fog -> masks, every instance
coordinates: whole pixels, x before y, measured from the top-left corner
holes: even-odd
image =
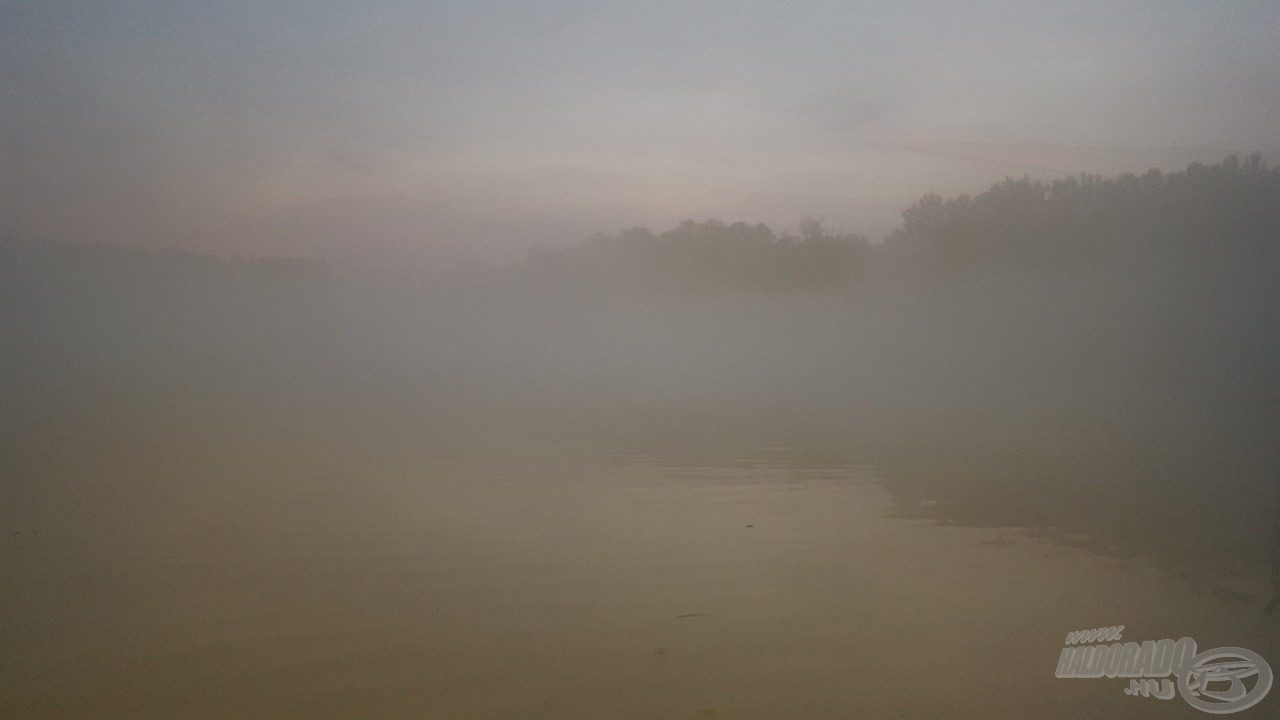
[[[915,463],[964,451],[990,475],[985,483],[1066,521],[1101,500],[1158,506],[1160,496],[1195,496],[1203,531],[1258,556],[1267,541],[1262,518],[1274,503],[1277,327],[1274,302],[1277,170],[1254,157],[1171,173],[1003,182],[971,197],[926,197],[904,212],[904,223],[883,243],[829,232],[819,220],[805,219],[798,235],[740,223],[689,221],[665,231],[633,229],[567,246],[534,250],[520,263],[475,262],[448,273],[368,276],[305,260],[258,261],[69,244],[6,243],[4,264],[8,335],[15,340],[6,356],[11,438],[37,431],[33,424],[61,400],[147,405],[180,388],[196,417],[205,405],[271,414],[284,424],[341,426],[349,412],[384,439],[443,446],[511,435],[615,447],[697,451],[699,446],[806,445],[834,455],[879,454]],[[1212,542],[1186,527],[1159,542]],[[1056,473],[1070,478],[1024,477],[1021,463]],[[1061,482],[1082,495],[1063,506]],[[1130,462],[1149,469],[1132,477]]]
[[[1280,257],[1280,169],[1253,155],[1171,172],[1006,180],[970,195],[921,197],[886,238],[873,241],[804,217],[793,231],[737,221],[689,220],[670,228],[634,228],[534,249],[520,259],[374,271],[304,258],[256,259],[70,242],[4,241],[2,251],[4,467],[0,506],[9,538],[5,627],[12,708],[38,716],[87,711],[110,683],[95,661],[124,664],[125,692],[105,706],[140,715],[188,712],[195,696],[211,716],[227,715],[226,698],[243,691],[260,700],[251,717],[314,713],[330,673],[283,656],[273,633],[315,633],[323,657],[377,652],[399,634],[415,598],[434,597],[482,628],[497,618],[519,650],[506,676],[483,668],[507,651],[497,635],[471,641],[431,625],[405,663],[426,668],[446,646],[466,659],[467,679],[419,678],[421,697],[384,687],[385,665],[361,665],[345,706],[327,706],[329,715],[502,716],[513,711],[504,677],[538,687],[596,676],[582,659],[620,646],[568,642],[556,677],[536,678],[544,634],[588,632],[555,613],[571,605],[605,626],[619,617],[696,619],[729,596],[686,580],[662,558],[722,541],[690,533],[694,517],[666,525],[687,501],[709,522],[788,529],[763,566],[734,550],[695,557],[707,573],[745,573],[770,587],[789,588],[789,563],[810,562],[856,586],[899,587],[893,564],[940,553],[985,569],[979,534],[919,537],[892,545],[906,560],[877,562],[858,533],[889,532],[885,515],[977,528],[1023,528],[1016,564],[1034,565],[1035,542],[1056,541],[1048,570],[1020,592],[1036,595],[1084,558],[1139,559],[1171,580],[1158,591],[1231,618],[1260,616],[1275,539],[1280,323],[1275,293]],[[750,643],[769,637],[799,663],[832,670],[839,656],[793,649],[766,616],[724,608],[741,625],[702,650],[743,674],[708,675],[724,693],[752,679]],[[312,683],[291,707],[262,686],[224,673],[261,641],[279,676]],[[210,622],[193,599],[170,596],[169,582],[224,588],[276,587],[271,600],[214,591],[209,613],[231,613],[182,643],[181,624]],[[643,581],[598,573],[630,563],[684,589],[637,605],[602,587]],[[174,651],[221,679],[210,697],[152,661]],[[646,684],[636,715],[672,706],[687,714],[712,701]],[[1144,578],[1089,565],[1083,575],[1131,605]],[[914,621],[938,634],[950,600],[931,587]],[[590,693],[581,707],[541,700],[545,716],[586,716],[617,701]],[[831,622],[821,589],[802,582],[794,600],[814,622]],[[310,602],[313,592],[389,603],[387,612]],[[952,599],[976,613],[988,588],[957,579]],[[868,469],[884,490],[841,491],[851,464]],[[661,659],[681,634],[623,638]],[[1044,689],[1037,712],[1069,718],[1079,708]],[[619,470],[599,458],[657,458],[659,470]],[[759,690],[755,713],[783,702],[783,684]],[[90,647],[52,632],[66,621],[97,641]],[[905,707],[930,712],[918,686],[903,686]],[[833,630],[840,643],[872,642],[856,625]],[[872,625],[897,600],[858,604]],[[958,689],[952,697],[979,718],[990,709]],[[813,701],[824,708],[849,707],[825,685]],[[526,527],[518,517],[548,501],[547,519]],[[531,599],[527,617],[500,610],[520,595]],[[528,586],[523,567],[564,581]],[[856,507],[845,527],[823,507]],[[144,645],[118,623],[159,633]],[[218,644],[218,632],[253,640],[247,646]],[[406,580],[429,566],[429,592]],[[573,553],[579,541],[600,549],[586,560]],[[163,678],[167,690],[145,691],[145,677]],[[650,677],[625,661],[618,677]],[[474,687],[444,702],[441,688]],[[679,494],[705,480],[707,496]],[[579,529],[564,545],[555,525]],[[549,571],[530,547],[557,558]],[[749,496],[735,483],[764,483]]]
[[[546,2],[119,0],[90,7],[54,0],[0,0],[0,718],[548,718],[991,718],[1200,717],[1203,711],[1275,718],[1272,666],[1280,659],[1280,198],[1280,3],[1082,2]]]

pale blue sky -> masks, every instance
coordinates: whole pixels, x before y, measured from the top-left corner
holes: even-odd
[[[230,2],[223,0],[89,3],[52,0],[0,0],[0,233],[21,237],[99,241],[256,254],[312,252],[334,258],[383,253],[494,252],[538,242],[567,242],[637,224],[662,229],[687,217],[766,222],[783,231],[804,215],[820,215],[836,228],[880,237],[923,192],[976,192],[1007,175],[1170,169],[1258,150],[1280,160],[1280,2],[1039,3],[663,2]]]

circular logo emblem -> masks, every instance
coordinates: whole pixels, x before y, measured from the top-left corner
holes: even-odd
[[[1256,653],[1246,649],[1235,647],[1225,647],[1206,651],[1194,656],[1178,677],[1178,690],[1183,699],[1193,707],[1211,714],[1225,714],[1240,711],[1257,704],[1268,694],[1273,682],[1273,673],[1267,661]]]

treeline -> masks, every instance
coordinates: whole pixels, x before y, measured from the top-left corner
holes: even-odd
[[[801,221],[800,235],[778,234],[764,224],[685,221],[673,229],[657,234],[646,228],[627,229],[611,236],[600,235],[566,248],[540,248],[533,251],[519,269],[518,281],[525,289],[569,295],[593,296],[603,294],[662,292],[679,293],[732,290],[770,291],[848,286],[865,266],[869,245],[866,238],[858,235],[832,235],[817,219],[807,218]]]
[[[1183,171],[1166,174],[1158,170],[1109,178],[1087,174],[1055,180],[1008,179],[976,195],[946,199],[931,193],[903,212],[903,223],[882,242],[873,244],[861,235],[831,235],[818,219],[803,218],[799,235],[777,234],[765,224],[686,221],[660,234],[643,227],[597,236],[571,247],[535,249],[521,266],[521,282],[528,288],[558,289],[566,293],[604,293],[646,291],[787,290],[838,287],[892,275],[946,272],[978,265],[1028,268],[1045,271],[1158,258],[1161,264],[1252,267],[1277,258],[1275,239],[1280,228],[1280,166],[1268,166],[1256,154],[1242,161],[1233,156],[1215,165],[1193,164]]]
[[[883,245],[886,252],[923,267],[943,268],[977,262],[1021,263],[1048,267],[1116,259],[1141,254],[1161,255],[1180,262],[1215,263],[1223,257],[1238,261],[1273,257],[1276,233],[1280,228],[1280,214],[1276,201],[1280,194],[1280,167],[1269,167],[1256,154],[1243,161],[1233,156],[1215,165],[1192,164],[1184,171],[1166,174],[1154,169],[1142,175],[1126,174],[1111,179],[1087,174],[1048,182],[1026,179],[1005,181],[974,197],[964,195],[948,200],[930,194],[903,213],[904,222]]]

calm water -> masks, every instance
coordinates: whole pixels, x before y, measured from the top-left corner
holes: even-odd
[[[10,520],[4,539],[0,717],[261,718],[494,718],[1207,717],[1181,701],[1126,697],[1122,680],[1062,680],[1053,674],[1067,631],[1125,623],[1125,640],[1196,637],[1203,648],[1238,644],[1277,661],[1280,624],[1261,615],[1258,606],[1199,593],[1138,561],[1107,558],[1027,538],[1016,531],[955,528],[892,518],[892,505],[867,468],[795,469],[777,452],[748,461],[691,466],[660,459],[545,451],[367,458],[329,464],[263,456],[181,479],[124,473],[84,479],[75,489],[33,500]],[[1276,715],[1276,696],[1238,717]]]

